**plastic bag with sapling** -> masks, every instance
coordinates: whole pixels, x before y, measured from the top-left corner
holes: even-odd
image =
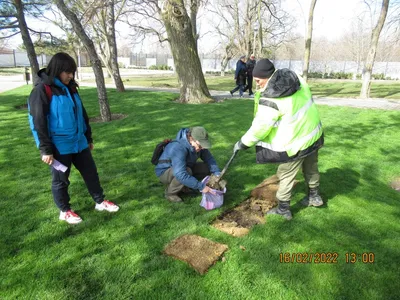
[[[222,180],[219,183],[219,188],[222,190],[216,189],[212,186],[211,187],[216,194],[214,195],[210,193],[202,193],[202,199],[200,205],[201,206],[205,208],[206,210],[210,210],[221,207],[223,204],[223,200],[226,189],[225,184],[226,186],[226,181]],[[208,183],[210,179],[210,176],[207,176],[201,181],[209,186]]]

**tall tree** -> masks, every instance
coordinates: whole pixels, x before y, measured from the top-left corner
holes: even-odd
[[[212,101],[203,73],[197,49],[196,41],[193,32],[192,23],[187,13],[183,0],[168,0],[164,5],[164,9],[161,14],[168,36],[168,40],[170,44],[176,70],[180,84],[180,103],[203,103]]]
[[[179,101],[182,103],[204,103],[213,101],[210,94],[204,78],[197,47],[197,24],[196,19],[199,8],[204,0],[167,0],[163,1],[145,0],[130,0],[131,13],[133,17],[128,17],[126,22],[135,29],[136,33],[144,35],[156,35],[160,42],[168,41],[173,57],[176,71],[180,85],[180,96]]]
[[[287,13],[280,9],[278,0],[261,1],[255,0],[220,0],[209,8],[211,18],[210,22],[214,24],[215,30],[221,41],[221,45],[224,49],[222,56],[221,73],[222,75],[231,57],[243,55],[250,55],[254,50],[256,58],[269,55],[273,49],[277,47],[286,40],[291,29],[294,25],[293,19]]]
[[[117,48],[116,36],[115,25],[116,21],[115,12],[115,0],[108,0],[106,10],[106,31],[107,43],[109,47],[109,58],[108,60],[111,67],[112,75],[117,91],[124,92],[125,90],[123,82],[121,78],[117,59],[118,55]],[[124,2],[120,5],[124,6],[125,1],[121,1]]]
[[[302,75],[305,81],[307,81],[310,60],[311,50],[312,39],[313,23],[313,16],[315,7],[317,0],[312,0],[310,6],[308,22],[307,36],[305,42],[304,60],[303,65],[303,73]]]
[[[388,10],[390,0],[383,0],[382,3],[380,15],[376,25],[372,31],[371,38],[370,48],[366,59],[365,64],[363,71],[362,88],[361,86],[360,98],[364,99],[369,97],[370,92],[371,80],[372,71],[375,60],[380,34],[384,25],[386,18]]]
[[[5,0],[0,3],[0,31],[7,31],[3,38],[8,38],[15,35],[20,34],[22,38],[25,49],[26,49],[32,72],[32,81],[35,86],[38,80],[37,74],[39,70],[39,65],[33,42],[31,38],[31,33],[41,34],[40,32],[36,32],[29,28],[26,21],[25,14],[30,12],[34,14],[33,10],[39,10],[46,4],[42,1],[27,1],[24,3],[20,0],[7,1]]]
[[[88,35],[91,37],[95,44],[101,59],[108,72],[112,78],[118,92],[124,92],[125,90],[123,82],[121,78],[117,58],[118,54],[117,47],[115,23],[124,11],[126,0],[120,0],[92,1],[88,7],[87,1],[77,0],[73,1],[75,11],[79,12],[79,16],[86,27]]]
[[[104,122],[111,121],[111,114],[110,107],[108,102],[103,71],[100,60],[95,49],[93,42],[88,36],[79,20],[74,12],[69,8],[65,4],[64,0],[54,0],[58,8],[70,22],[75,32],[82,42],[85,47],[90,59],[95,76],[98,94],[98,98],[100,110],[101,117]]]

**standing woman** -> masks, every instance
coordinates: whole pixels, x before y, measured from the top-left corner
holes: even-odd
[[[88,117],[77,90],[78,86],[74,79],[77,67],[73,58],[65,53],[57,53],[51,59],[46,69],[40,70],[38,74],[40,80],[31,92],[28,105],[30,126],[43,162],[51,166],[55,159],[69,168],[64,172],[51,168],[52,178],[52,190],[54,201],[60,211],[59,219],[71,224],[81,223],[82,219],[70,207],[70,197],[68,192],[70,168],[72,163],[81,174],[90,194],[96,203],[95,209],[101,211],[116,212],[120,208],[112,202],[105,199],[95,164],[90,151],[94,149]]]

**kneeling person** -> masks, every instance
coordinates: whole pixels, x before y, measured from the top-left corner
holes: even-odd
[[[212,174],[219,177],[220,171],[215,160],[210,151],[211,145],[206,130],[202,127],[193,127],[191,128],[182,128],[177,134],[176,139],[167,144],[156,166],[155,171],[161,182],[167,185],[165,192],[166,199],[172,202],[180,202],[183,200],[177,195],[186,187],[205,193],[209,192],[215,193],[201,181],[205,176]],[[201,158],[203,162],[197,162],[198,158]]]

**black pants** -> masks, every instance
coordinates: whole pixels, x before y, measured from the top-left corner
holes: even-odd
[[[70,209],[70,203],[69,205],[70,197],[68,191],[68,187],[70,183],[69,178],[72,163],[80,173],[84,180],[88,190],[93,199],[97,203],[102,203],[104,199],[103,189],[100,184],[96,166],[90,151],[88,148],[79,153],[62,155],[54,148],[54,158],[64,165],[68,167],[68,169],[65,173],[58,171],[51,167],[52,179],[52,190],[54,201],[59,209],[64,212]]]
[[[253,76],[252,75],[248,75],[247,80],[247,85],[244,90],[243,92],[246,92],[244,91],[249,90],[249,95],[253,94],[252,87],[253,80]]]

